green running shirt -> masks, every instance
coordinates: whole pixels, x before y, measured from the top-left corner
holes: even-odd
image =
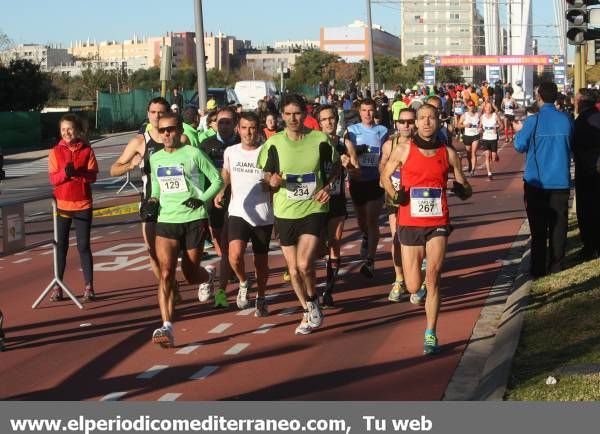
[[[274,217],[286,219],[299,219],[315,213],[326,213],[329,209],[329,203],[321,204],[313,199],[314,193],[321,189],[326,181],[325,168],[327,162],[336,163],[339,159],[339,155],[330,142],[326,134],[315,130],[307,130],[305,137],[298,141],[292,141],[287,136],[286,130],[274,135],[265,142],[258,157],[257,166],[265,172],[276,173],[282,172],[283,181],[281,187],[275,192],[273,199]]]
[[[152,190],[151,197],[158,198],[160,203],[158,222],[171,223],[184,223],[207,218],[207,212],[204,205],[195,210],[181,204],[189,198],[197,198],[206,203],[214,198],[223,185],[223,181],[218,171],[205,153],[200,150],[189,145],[184,145],[171,153],[163,149],[153,154],[150,159]]]

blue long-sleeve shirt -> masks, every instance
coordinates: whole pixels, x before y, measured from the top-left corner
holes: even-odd
[[[571,119],[566,113],[560,112],[550,103],[545,103],[540,109],[539,113],[529,117],[524,121],[523,128],[515,135],[514,146],[517,152],[526,153],[526,159],[524,177],[524,181],[533,186],[544,189],[567,189],[571,187],[570,170],[571,148],[573,133],[573,123]]]

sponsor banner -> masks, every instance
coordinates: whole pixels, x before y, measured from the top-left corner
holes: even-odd
[[[446,66],[475,66],[496,65],[500,66],[511,65],[564,65],[564,57],[559,55],[512,55],[502,56],[494,55],[490,56],[452,55],[447,56],[425,56],[424,61],[425,65]]]

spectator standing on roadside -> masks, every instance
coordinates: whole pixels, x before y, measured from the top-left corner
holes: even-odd
[[[172,90],[173,95],[171,99],[171,104],[176,104],[179,109],[183,109],[184,105],[183,95],[180,93],[178,88],[174,87]]]
[[[596,169],[597,163],[600,157],[600,112],[596,106],[599,99],[598,90],[581,88],[574,99],[579,113],[574,125],[573,153],[575,165],[575,185],[577,216],[581,239],[583,246],[579,256],[585,260],[597,258],[600,254],[600,205],[598,201],[600,197],[600,174]]]
[[[543,276],[548,272],[553,273],[561,270],[564,256],[568,222],[568,204],[570,185],[570,158],[573,129],[572,121],[566,113],[557,111],[554,105],[558,93],[556,84],[548,82],[540,84],[536,98],[540,109],[538,113],[528,117],[524,122],[518,121],[513,122],[516,133],[514,144],[515,150],[526,155],[524,178],[525,205],[531,232],[531,265],[530,274],[535,278]]]
[[[93,301],[95,297],[93,286],[93,262],[90,244],[90,237],[92,218],[92,197],[91,184],[96,181],[98,166],[94,152],[85,138],[83,122],[77,115],[71,114],[63,115],[59,121],[61,140],[57,145],[50,150],[48,163],[50,180],[54,188],[54,194],[57,204],[57,260],[58,276],[62,281],[66,264],[66,259],[69,246],[69,233],[72,222],[76,231],[76,240],[85,282],[83,301]],[[51,294],[51,301],[59,301],[63,299],[61,286],[55,285]]]

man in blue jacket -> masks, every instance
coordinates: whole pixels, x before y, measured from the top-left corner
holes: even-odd
[[[562,270],[568,223],[568,201],[571,184],[570,171],[571,148],[573,133],[573,122],[566,113],[557,111],[554,105],[558,93],[556,83],[542,83],[539,87],[536,98],[540,108],[539,113],[529,117],[523,122],[515,120],[514,127],[516,133],[514,148],[521,153],[526,153],[526,157],[524,177],[525,205],[531,232],[531,265],[530,274],[535,278]]]

